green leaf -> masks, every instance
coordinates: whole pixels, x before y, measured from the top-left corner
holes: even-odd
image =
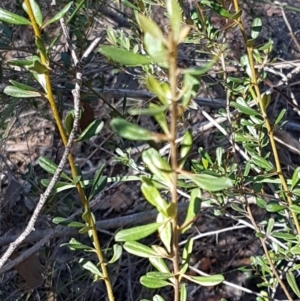
[[[68,112],[64,120],[65,127],[68,134],[70,134],[72,130],[73,126],[74,118],[74,114],[75,114],[74,110],[70,110],[72,111]]]
[[[136,14],[136,18],[139,25],[140,25],[140,29],[144,32],[146,32],[153,36],[153,37],[161,42],[166,45],[167,45],[168,41],[167,40],[164,36],[161,30],[157,24],[152,20],[148,18],[141,14]]]
[[[165,299],[159,295],[155,295],[153,298],[153,301],[165,301]]]
[[[7,95],[18,98],[28,98],[41,97],[42,95],[42,93],[35,91],[24,90],[19,88],[15,86],[6,86],[2,93],[5,93]]]
[[[286,115],[286,111],[287,111],[286,109],[282,109],[278,115],[274,124],[274,125],[278,125],[282,120],[285,115]]]
[[[272,97],[271,93],[270,92],[268,93],[263,93],[261,99],[262,97],[262,107],[264,111],[266,111],[271,101]]]
[[[249,60],[248,55],[245,54],[240,57],[240,63],[243,68],[251,80],[253,76],[257,76],[256,75],[252,75],[252,71]],[[248,45],[247,45],[248,47],[250,46]]]
[[[154,37],[148,33],[144,33],[144,45],[145,49],[151,58],[152,62],[155,62],[160,66],[164,68],[168,68],[168,57],[167,50],[163,43],[159,41]]]
[[[111,126],[116,133],[122,137],[129,140],[134,140],[134,141],[138,140],[143,141],[155,140],[156,138],[156,134],[152,132],[151,132],[144,128],[120,118],[114,118],[111,122]]]
[[[156,257],[150,257],[149,260],[152,265],[159,271],[163,273],[170,273],[170,271],[164,260],[164,259]]]
[[[94,120],[79,136],[76,140],[77,142],[80,141],[85,141],[99,134],[103,128],[104,124],[104,122],[99,120]]]
[[[294,235],[292,234],[291,234],[284,232],[276,232],[276,231],[272,233],[272,236],[288,241],[295,241],[296,239]]]
[[[116,244],[114,244],[113,249],[113,255],[111,259],[108,263],[113,263],[117,261],[121,256],[122,254],[122,247],[120,245]]]
[[[144,179],[142,184],[141,186],[141,190],[144,196],[148,202],[152,205],[157,208],[158,211],[164,214],[166,214],[167,203],[162,197],[158,189],[153,185],[152,181],[146,181],[149,179]]]
[[[36,72],[38,74],[45,74],[49,70],[47,66],[43,64],[38,56],[34,55],[29,58],[25,60],[11,60],[7,61],[8,64],[14,66],[23,67],[27,69],[32,72]]]
[[[37,91],[36,89],[32,87],[18,82],[13,80],[9,80],[10,83],[14,86],[20,89],[30,91],[34,91],[38,92]]]
[[[297,282],[293,273],[294,272],[288,271],[286,275],[287,279],[288,282],[293,291],[298,297],[299,299],[300,297],[300,292]]]
[[[40,158],[39,156],[38,162],[41,168],[42,168],[46,171],[51,174],[54,174],[56,171],[58,166],[48,158],[46,157],[41,156]],[[62,172],[61,175],[61,177],[72,182],[72,180],[66,173]]]
[[[149,277],[156,278],[160,279],[165,280],[172,278],[174,275],[171,273],[155,272],[148,272],[146,275]]]
[[[46,49],[44,44],[42,40],[40,38],[36,37],[35,38],[35,44],[37,47],[40,53],[42,53],[46,59],[48,64],[49,64],[49,59],[47,53],[47,49]]]
[[[103,190],[107,183],[107,177],[102,175],[105,165],[101,165],[95,175],[92,186],[90,194],[88,198],[89,201],[93,199],[97,194]]]
[[[133,10],[138,11],[140,10],[139,7],[133,4],[129,1],[125,0],[121,0],[122,3],[126,6],[133,9]],[[143,5],[142,2],[141,5]],[[141,301],[143,301],[142,299]]]
[[[124,246],[123,246],[126,251],[131,254],[135,255],[139,257],[147,258],[152,257],[161,257],[161,255],[156,253],[153,249],[147,246],[142,244],[135,241],[127,241],[129,242],[125,242]]]
[[[94,229],[90,226],[86,226],[82,228],[78,231],[80,232],[78,233],[83,234],[89,233]]]
[[[293,190],[296,185],[298,184],[300,176],[300,167],[298,167],[294,170],[292,178],[292,185],[291,189]]]
[[[27,68],[27,70],[29,66],[33,66],[34,61],[39,60],[41,59],[38,56],[34,55],[26,59],[18,59],[8,60],[7,63],[12,66],[23,67]]]
[[[166,0],[166,9],[169,17],[172,30],[173,38],[174,36],[174,41],[178,42],[179,35],[182,25],[182,9],[179,4],[179,1],[177,0]]]
[[[51,19],[44,24],[43,23],[42,28],[44,28],[52,23],[53,23],[59,20],[65,16],[65,15],[69,10],[73,3],[73,1],[70,2],[58,13]]]
[[[189,264],[190,257],[192,253],[193,247],[193,240],[189,238],[186,243],[183,250],[182,259],[182,264],[181,271],[180,269],[181,274],[185,274],[186,270],[187,271]]]
[[[149,148],[149,149],[144,151],[142,154],[142,159],[143,161],[151,172],[154,175],[161,180],[166,184],[172,184],[172,169],[168,162],[163,158],[162,158],[157,150],[153,148]]]
[[[241,204],[231,203],[231,205],[230,205],[233,210],[237,212],[244,213],[246,213],[245,209],[240,207],[241,206],[242,206]]]
[[[183,230],[182,228],[182,233],[185,233],[192,225],[191,221],[193,220],[200,211],[201,203],[201,190],[198,188],[196,188],[191,191],[189,204],[186,217],[184,223],[182,224],[186,224],[189,223],[191,224],[187,225]]]
[[[291,248],[290,251],[292,254],[296,255],[300,255],[300,246],[295,246]]]
[[[218,58],[216,55],[214,58],[205,64],[200,67],[191,67],[183,70],[182,73],[185,75],[189,75],[188,79],[191,79],[193,75],[195,81],[194,84],[198,84],[199,82],[194,76],[200,76],[205,74],[209,71],[210,71],[213,66],[215,65],[218,60]]]
[[[176,204],[174,203],[170,203],[167,205],[166,216],[167,217],[174,219],[177,215],[178,211],[178,208]]]
[[[172,234],[172,230],[170,218],[167,217],[160,213],[158,213],[156,222],[162,224],[159,228],[159,235],[160,239],[163,243],[168,253],[171,253],[171,246]]]
[[[37,2],[33,0],[29,0],[31,8],[33,12],[33,14],[35,18],[35,20],[39,27],[41,27],[43,20],[42,12],[41,11],[39,6]],[[23,2],[22,5],[23,8],[26,12],[28,15],[28,10],[25,2]]]
[[[163,105],[169,105],[171,101],[171,93],[170,86],[166,83],[161,83],[156,79],[152,76],[148,76],[146,79],[146,85],[148,90],[157,96]]]
[[[141,284],[145,286],[146,287],[154,289],[164,287],[173,285],[170,282],[163,280],[151,277],[146,276],[142,276],[140,279]]]
[[[79,261],[79,262],[83,268],[89,271],[94,275],[96,275],[102,278],[103,278],[103,275],[97,267],[97,266],[90,261],[86,259],[81,258]]]
[[[165,134],[169,133],[168,125],[166,117],[165,111],[161,112],[158,112],[154,114],[154,117],[157,122],[162,130],[163,130]],[[159,106],[155,104],[151,103],[150,102],[149,109],[152,110],[160,110],[166,106]],[[168,107],[167,105],[166,107]]]
[[[152,63],[152,59],[145,56],[128,51],[124,49],[121,49],[117,47],[113,46],[101,46],[98,50],[101,54],[118,63],[128,66],[135,66],[148,65]]]
[[[261,157],[254,153],[253,153],[251,157],[251,161],[256,165],[261,168],[266,169],[264,170],[269,171],[273,169],[274,168],[272,164],[265,159]]]
[[[180,288],[180,301],[187,301],[187,292],[186,285],[187,284],[183,283]]]
[[[252,39],[254,39],[258,38],[259,35],[261,31],[262,27],[262,22],[261,18],[255,18],[252,23],[251,34]]]
[[[207,276],[193,276],[190,278],[191,280],[192,281],[203,286],[214,286],[219,284],[223,282],[224,280],[224,276],[220,274],[217,275]]]
[[[16,14],[14,14],[8,11],[1,8],[0,9],[0,21],[4,22],[5,23],[13,24],[18,25],[31,25],[31,22],[27,19],[23,17]]]
[[[202,189],[209,191],[218,191],[226,189],[233,187],[233,182],[230,178],[224,177],[215,176],[208,174],[202,173],[204,174],[189,174],[183,175],[187,178],[193,181],[196,185]]]
[[[198,76],[193,75],[188,73],[185,73],[183,70],[184,75],[183,86],[183,90],[187,92],[185,93],[184,94],[182,100],[182,105],[183,107],[187,107],[189,104],[192,98],[196,97],[200,84],[198,77]]]
[[[294,190],[292,191],[294,195],[299,196],[300,196],[300,189],[294,188],[296,189],[292,189]]]
[[[38,74],[44,74],[50,70],[44,65],[44,64],[39,61],[41,60],[34,60],[32,65],[28,66],[28,70],[33,71],[31,72],[36,72]]]
[[[115,236],[115,240],[120,242],[123,241],[134,241],[139,240],[148,236],[155,232],[161,225],[163,223],[152,223],[146,225],[134,227],[129,229],[125,229],[118,232]]]
[[[53,195],[55,193],[58,193],[66,190],[75,188],[75,185],[69,183],[58,181],[55,185],[53,190],[52,191]],[[48,179],[43,179],[42,178],[41,183],[44,187],[48,187],[50,180]]]
[[[83,244],[75,239],[76,238],[72,238],[69,243],[64,243],[59,246],[62,246],[60,247],[65,246],[69,247],[72,251],[77,250],[83,250],[91,252],[95,252],[96,250],[93,248]]]
[[[243,105],[236,102],[231,102],[230,105],[236,108],[242,113],[248,115],[259,115],[259,112],[258,112],[246,105]]]
[[[300,214],[300,206],[293,204],[289,206],[289,209],[293,212],[298,213],[296,214]]]
[[[201,3],[201,4],[206,5],[213,9],[213,11],[222,16],[229,19],[233,19],[233,16],[221,5],[218,2],[209,0],[202,0]]]
[[[193,143],[193,139],[192,132],[190,129],[186,131],[180,144],[179,154],[180,156],[180,161],[179,168],[183,168],[184,165],[191,150]]]
[[[149,108],[130,108],[129,110],[129,114],[132,115],[144,115],[153,116],[159,113],[164,113],[169,107],[169,105],[159,106],[152,104],[149,105]]]
[[[269,212],[278,212],[286,208],[285,206],[280,205],[277,203],[270,203],[266,206],[266,210]]]
[[[33,72],[32,73],[33,75],[36,80],[43,88],[45,92],[46,93],[47,93],[47,89],[46,80],[45,74],[40,74]]]
[[[268,221],[267,229],[266,234],[267,236],[270,235],[273,229],[275,223],[274,218],[270,218]]]
[[[76,221],[69,220],[66,218],[60,217],[56,217],[54,218],[53,218],[52,222],[56,224],[64,225],[69,227],[80,228],[84,227],[87,225]]]

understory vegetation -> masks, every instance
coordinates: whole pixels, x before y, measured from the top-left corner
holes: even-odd
[[[291,25],[288,17],[299,18],[300,9],[291,5],[258,1],[218,0],[182,1],[178,0],[92,1],[44,1],[24,0],[22,4],[0,3],[1,105],[0,125],[1,153],[0,300],[128,300],[179,301],[300,300],[299,280],[300,254],[300,180],[299,108],[297,98],[300,47],[297,41],[297,21]],[[278,43],[288,37],[289,42]]]

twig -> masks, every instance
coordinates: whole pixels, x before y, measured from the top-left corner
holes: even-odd
[[[34,246],[25,252],[17,258],[0,269],[0,274],[4,273],[11,269],[18,264],[23,261],[42,247],[46,243],[51,239],[59,237],[78,235],[78,229],[70,228],[61,226],[57,226],[55,229],[47,230],[43,230],[35,231],[25,239],[24,239],[23,243],[28,243],[41,239]],[[150,210],[152,211],[142,212],[138,213],[106,220],[100,221],[96,223],[97,230],[101,231],[102,230],[114,229],[126,227],[130,225],[136,225],[151,221],[155,219],[157,215],[157,210]],[[6,245],[12,241],[13,241],[19,236],[15,235],[12,236],[0,238],[0,246]],[[179,213],[186,212],[187,206],[188,208],[188,203],[183,203],[178,205]]]
[[[64,169],[76,135],[79,122],[79,103],[74,103],[74,118],[73,127],[69,137],[67,145],[65,149],[61,160],[45,192],[41,195],[39,200],[33,213],[25,229],[15,241],[11,243],[6,251],[0,259],[0,268],[2,267],[14,251],[25,239],[31,232],[35,230],[34,227],[36,221],[46,201],[50,195],[55,185],[59,179],[61,174]]]
[[[91,211],[89,202],[81,185],[78,181],[76,185],[82,204],[84,210],[87,216],[86,222],[91,228],[91,234],[96,253],[98,258],[100,267],[102,271],[103,277],[99,278],[98,280],[102,279],[105,283],[108,299],[112,301],[114,300],[114,296],[113,292],[112,285],[105,260],[103,254],[95,223],[95,221]],[[74,106],[80,107],[80,94],[82,83],[82,67],[81,65],[85,62],[79,61],[75,52],[71,41],[65,24],[63,18],[60,21],[60,22],[71,53],[72,58],[74,62],[76,71],[76,76],[75,87],[72,91],[73,96],[74,100]],[[94,48],[100,40],[100,38],[97,38],[96,43],[92,43],[92,47],[89,47],[83,56],[83,60],[85,59]],[[73,176],[78,176],[75,165],[73,160],[72,163],[71,167]],[[78,109],[78,115],[79,113],[79,107]]]
[[[294,34],[290,24],[286,16],[285,11],[283,6],[281,6],[281,8],[282,16],[290,33],[291,36],[299,52],[300,52],[300,46]]]
[[[262,298],[264,297],[264,296],[256,292],[251,290],[235,284],[227,281],[226,280],[222,282],[222,283],[226,285],[240,290],[244,292],[258,296]],[[196,268],[192,266],[189,266],[190,269],[195,272],[202,276],[211,276],[208,274],[203,272]],[[275,299],[274,301],[279,301]],[[281,301],[283,300],[279,300]]]

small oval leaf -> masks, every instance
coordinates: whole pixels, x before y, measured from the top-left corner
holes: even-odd
[[[300,292],[297,282],[295,278],[295,276],[292,271],[291,273],[290,271],[286,273],[287,280],[288,282],[290,287],[291,287],[293,291],[298,297],[299,299],[300,297]]]
[[[101,46],[98,50],[101,54],[107,57],[113,61],[127,66],[135,66],[148,65],[152,63],[152,59],[145,56],[144,55],[136,54],[132,52],[113,46]]]
[[[35,20],[39,27],[41,27],[43,20],[42,12],[41,11],[39,6],[37,2],[33,0],[29,0],[32,11],[35,18]],[[24,10],[28,13],[27,7],[25,2],[23,2],[22,6]]]
[[[99,134],[103,128],[104,124],[104,122],[99,120],[95,120],[90,124],[88,126],[80,135],[76,140],[77,141],[84,141],[90,139],[90,138],[95,136]]]
[[[266,206],[266,210],[269,212],[278,212],[286,208],[285,206],[280,205],[277,203],[271,203]]]
[[[214,176],[209,174],[203,174],[205,173],[201,174],[196,174],[188,176],[186,176],[190,179],[197,185],[201,188],[208,191],[219,191],[225,189],[231,188],[233,186],[233,182],[230,178]]]
[[[113,255],[111,259],[108,263],[113,263],[117,261],[121,256],[122,254],[122,247],[120,245],[116,244],[114,244],[113,249]]]
[[[191,280],[194,282],[203,286],[214,286],[219,284],[223,282],[224,280],[224,276],[220,274],[219,275],[205,276],[195,276],[191,277]]]
[[[158,211],[163,213],[166,214],[167,203],[162,197],[158,189],[155,187],[154,186],[152,182],[148,181],[145,179],[141,186],[141,190],[144,196],[148,202],[152,205],[157,208]]]
[[[72,5],[73,3],[73,1],[70,2],[57,14],[51,19],[44,24],[43,24],[42,28],[44,28],[50,24],[55,22],[59,20],[64,17],[64,16],[68,11]]]
[[[33,91],[25,90],[15,86],[6,86],[3,92],[7,95],[18,98],[28,98],[41,97],[42,95],[42,93],[35,91]]]
[[[163,273],[170,273],[170,271],[167,265],[164,260],[165,259],[154,257],[150,257],[149,260],[152,265],[159,271]]]
[[[91,261],[81,258],[79,261],[80,265],[85,269],[89,271],[94,275],[96,275],[100,277],[101,278],[103,278],[103,275],[99,270],[96,265],[91,262]]]
[[[162,255],[156,253],[154,250],[147,246],[142,244],[135,241],[129,241],[125,243],[123,247],[128,253],[141,257],[145,258],[154,257],[162,257]]]
[[[20,25],[31,25],[31,22],[27,19],[23,17],[16,14],[14,14],[8,11],[1,8],[0,9],[0,21],[11,24]]]
[[[141,284],[149,288],[156,289],[154,288],[159,288],[169,286],[173,285],[170,282],[156,278],[152,277],[144,276],[143,275],[140,279]]]
[[[50,174],[54,174],[55,173],[58,166],[48,158],[46,157],[41,156],[38,160],[39,165],[46,171],[50,173]],[[62,172],[61,175],[61,177],[72,182],[72,180],[66,173]]]
[[[144,141],[155,140],[155,133],[153,133],[137,125],[127,121],[121,118],[114,118],[111,122],[111,126],[115,132],[121,136],[122,137],[129,140],[137,140]]]
[[[152,173],[152,174],[156,176],[163,181],[170,184],[172,183],[172,174],[171,176],[172,169],[170,165],[166,159],[162,158],[157,150],[153,148],[149,148],[149,149],[144,151],[142,154],[142,159],[148,168]]]
[[[120,242],[121,241],[135,241],[146,237],[153,233],[160,227],[162,223],[152,223],[146,225],[135,227],[132,228],[119,231],[115,236],[115,240]]]
[[[158,40],[162,42],[166,45],[168,44],[167,40],[164,36],[160,28],[159,27],[153,20],[149,19],[143,15],[141,14],[137,14],[136,17],[141,29],[143,32],[147,32],[157,39]]]

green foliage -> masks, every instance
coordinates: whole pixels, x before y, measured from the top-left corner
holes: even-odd
[[[269,91],[262,93],[260,89],[268,76],[263,66],[269,64],[273,43],[271,39],[262,45],[257,45],[263,26],[262,19],[254,17],[250,31],[246,32],[241,18],[242,12],[236,0],[230,12],[224,5],[224,1],[202,0],[186,14],[182,8],[182,1],[167,0],[162,3],[143,0],[133,1],[122,0],[122,4],[134,10],[130,30],[108,28],[106,32],[109,45],[100,45],[97,54],[120,70],[139,70],[139,80],[155,97],[141,107],[131,105],[129,96],[124,96],[122,114],[101,94],[96,95],[97,99],[101,98],[113,111],[110,125],[115,134],[127,140],[117,147],[112,144],[116,154],[115,160],[131,167],[137,173],[133,179],[141,181],[141,191],[147,203],[157,211],[155,221],[119,230],[114,237],[115,241],[122,244],[112,244],[104,259],[98,239],[95,217],[88,206],[104,189],[109,182],[122,180],[106,177],[106,165],[101,165],[92,177],[86,178],[79,166],[70,158],[72,176],[63,171],[50,196],[77,189],[82,203],[82,221],[76,221],[57,211],[52,223],[77,229],[79,234],[87,234],[91,239],[91,247],[74,238],[62,245],[78,252],[80,266],[94,276],[94,281],[104,280],[106,285],[110,282],[105,266],[115,264],[122,256],[124,251],[148,260],[151,268],[140,277],[140,283],[147,288],[154,289],[163,294],[161,288],[168,287],[174,289],[175,301],[188,301],[188,281],[204,287],[219,285],[224,281],[224,275],[190,276],[189,272],[191,255],[194,251],[194,240],[190,236],[181,249],[179,242],[193,226],[197,216],[207,204],[211,206],[216,217],[223,215],[232,216],[232,211],[240,218],[246,218],[263,246],[264,254],[251,257],[253,271],[260,280],[259,286],[262,291],[256,300],[269,300],[283,277],[296,296],[300,297],[296,275],[299,265],[289,266],[282,272],[282,263],[293,261],[300,254],[299,239],[300,190],[299,175],[300,167],[296,166],[293,171],[283,172],[274,139],[277,130],[283,127],[288,109],[282,109],[271,123],[268,111],[272,105],[273,96]],[[181,121],[187,121],[186,115],[192,107],[200,110],[194,101],[205,78],[213,73],[222,84],[228,101],[228,110],[221,109],[215,114],[227,121],[219,124],[218,131],[213,134],[213,150],[195,146],[198,141],[191,128],[180,131]],[[23,99],[48,98],[52,110],[57,100],[52,97],[50,56],[53,45],[46,45],[44,39],[37,35],[35,39],[36,51],[25,58],[6,61],[7,65],[26,72],[39,84],[40,88],[29,80],[22,83],[22,77],[13,77],[3,91],[6,96]],[[83,53],[90,43],[85,32],[91,19],[84,13],[89,5],[83,1],[70,2],[51,19],[46,20],[37,2],[30,0],[31,11],[23,2],[23,8],[29,15],[29,19],[0,8],[0,21],[11,25],[34,26],[34,32],[39,32],[64,17],[71,15],[67,22],[71,29],[71,40],[78,55]],[[229,48],[224,41],[229,31],[238,28],[241,32],[246,51],[239,58],[239,71],[231,74],[226,70]],[[195,43],[198,52],[195,56],[206,62],[200,66],[179,68],[179,47]],[[74,143],[86,142],[102,133],[104,122],[95,118],[76,137]],[[58,127],[66,131],[65,136],[60,132],[65,145],[74,123],[74,109],[67,113],[62,126],[54,108],[53,115]],[[169,23],[165,30],[151,18],[153,5],[162,5]],[[250,194],[266,215],[265,220],[258,225],[247,202]],[[56,173],[58,166],[51,159],[41,156],[38,161],[41,168],[52,176]],[[140,161],[135,159],[130,150],[122,146],[131,142],[144,143]],[[66,78],[76,72],[70,55],[66,53],[61,53]],[[157,126],[155,130],[137,124],[136,118],[141,116],[154,119]],[[0,44],[7,48],[12,39],[12,30],[4,24],[1,28],[6,38]],[[181,220],[178,191],[186,196],[189,203]],[[225,29],[214,26],[211,20],[215,14],[228,21]],[[87,90],[92,91],[96,83],[93,78],[83,82],[86,88],[80,97],[90,97],[85,94]],[[51,180],[42,178],[38,183],[47,188]],[[166,300],[159,294],[155,294],[151,300],[158,301]],[[108,284],[107,289],[109,300],[113,301],[112,292]],[[274,198],[265,198],[266,191],[274,192]],[[214,67],[220,68],[222,76],[216,75]],[[103,77],[99,80],[102,91],[105,83]],[[9,116],[13,109],[11,104],[5,116]],[[90,62],[96,55],[92,53],[86,61]],[[190,154],[196,154],[198,158],[191,160]],[[230,144],[224,141],[224,131]],[[204,193],[208,193],[210,198],[204,197]]]

